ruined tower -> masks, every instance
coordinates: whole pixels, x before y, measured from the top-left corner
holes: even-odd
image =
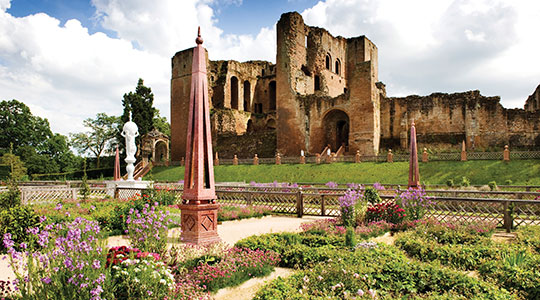
[[[342,145],[345,152],[353,153],[358,150],[365,155],[378,154],[380,133],[379,95],[382,91],[377,87],[378,75],[377,47],[364,36],[348,39],[341,37],[334,37],[324,29],[305,25],[300,14],[294,12],[283,14],[277,25],[277,47],[276,66],[277,98],[277,150],[286,155],[296,155],[302,148],[311,153],[319,153],[329,144],[331,151],[337,151]]]

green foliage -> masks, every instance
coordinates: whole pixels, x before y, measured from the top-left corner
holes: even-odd
[[[377,182],[406,185],[408,181],[408,162],[394,162],[393,164],[372,162],[363,162],[359,164],[352,163],[314,164],[288,164],[276,165],[272,164],[250,165],[223,165],[215,166],[215,180],[219,182],[248,182],[252,181],[261,182],[272,182],[276,180],[280,182],[316,182],[323,183],[331,181],[342,183],[348,183],[355,182],[360,183]],[[501,161],[491,161],[483,160],[462,162],[458,161],[431,161],[427,163],[420,163],[420,174],[424,180],[433,184],[445,184],[448,179],[455,181],[465,175],[470,179],[470,183],[476,185],[486,185],[490,181],[504,182],[504,180],[511,178],[516,185],[540,185],[540,165],[539,160],[531,159],[529,160],[512,160],[506,164]],[[159,166],[153,168],[153,173],[156,180],[176,181],[184,179],[184,166]]]
[[[491,191],[493,191],[497,190],[497,186],[496,181],[490,181],[488,184],[489,187]]]
[[[366,187],[364,191],[364,200],[371,204],[381,203],[381,199],[376,189],[372,187]]]
[[[462,187],[466,187],[470,186],[470,181],[467,177],[464,176],[463,175],[462,180],[460,184]]]
[[[0,164],[8,166],[8,167],[10,171],[9,176],[10,176],[10,180],[19,181],[23,178],[24,175],[26,175],[26,169],[23,163],[19,157],[11,153],[5,153],[0,159]]]
[[[540,226],[527,225],[529,226],[520,226],[516,233],[517,235],[517,242],[524,245],[528,246],[538,254],[540,254]]]
[[[154,97],[151,88],[144,86],[143,79],[139,79],[135,91],[123,95],[122,103],[124,108],[122,116],[120,117],[118,129],[117,140],[120,145],[124,145],[125,142],[120,133],[124,124],[129,121],[130,111],[132,117],[132,121],[138,125],[139,137],[143,136],[151,130],[154,126],[154,118],[156,114],[156,110],[153,106]]]
[[[79,194],[81,195],[83,200],[86,201],[91,192],[90,188],[87,181],[86,166],[86,160],[84,160],[83,173],[82,181],[80,191],[79,189]]]
[[[254,299],[347,299],[355,296],[359,299],[371,299],[368,293],[376,294],[383,299],[517,299],[507,292],[484,282],[436,265],[431,265],[410,260],[400,251],[392,247],[380,245],[375,247],[365,248],[359,248],[352,252],[326,246],[315,248],[311,248],[299,246],[289,247],[288,252],[299,252],[296,256],[310,262],[309,269],[305,269],[285,279],[278,279],[259,290]],[[363,296],[357,294],[358,290],[363,292]]]
[[[39,218],[29,206],[20,206],[18,205],[5,210],[0,211],[0,236],[2,236],[6,233],[11,233],[12,238],[18,246],[22,242],[28,243],[30,241],[27,229],[40,226]],[[6,250],[3,243],[0,243],[0,252],[4,252]]]
[[[512,185],[513,183],[514,182],[510,179],[506,179],[508,180],[505,180],[505,185]]]
[[[170,131],[171,131],[169,122],[168,122],[166,117],[161,116],[159,110],[155,108],[155,112],[153,122],[153,127],[155,128],[162,133],[170,137],[171,135]]]
[[[453,187],[454,186],[454,182],[453,179],[449,179],[446,181],[446,185],[449,187]]]
[[[354,247],[356,245],[354,229],[352,227],[348,227],[345,236],[345,246],[353,248],[351,247]]]
[[[104,113],[98,113],[95,119],[89,118],[83,121],[84,126],[89,129],[87,132],[75,133],[70,134],[71,138],[71,145],[82,153],[90,152],[97,158],[96,167],[100,168],[100,160],[102,155],[107,152],[112,153],[114,146],[114,139],[117,133],[115,126],[118,122],[118,117],[108,115]]]
[[[39,150],[43,150],[44,144],[52,135],[47,119],[43,119],[37,116],[33,116],[29,108],[23,103],[16,100],[9,101],[0,101],[0,149],[9,149],[10,143],[12,143],[16,154],[19,146],[28,145]]]

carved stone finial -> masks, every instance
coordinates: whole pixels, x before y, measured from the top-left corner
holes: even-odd
[[[198,28],[198,35],[196,39],[197,40],[195,40],[198,45],[203,44],[203,40],[201,36],[200,29],[200,25]]]

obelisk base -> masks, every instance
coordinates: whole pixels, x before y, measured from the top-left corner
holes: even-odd
[[[217,222],[218,218],[217,216],[218,204],[199,204],[197,205],[191,204],[178,205],[181,210],[181,224],[182,232],[181,234],[182,242],[200,245],[206,245],[218,242],[222,241],[221,240],[217,232]]]

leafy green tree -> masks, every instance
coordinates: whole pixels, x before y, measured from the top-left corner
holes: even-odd
[[[128,94],[124,94],[122,103],[124,107],[123,115],[121,117],[121,127],[129,120],[129,113],[132,112],[132,121],[137,124],[140,136],[144,135],[154,127],[155,108],[153,106],[154,96],[150,88],[143,85],[143,79],[139,79],[135,92],[136,93],[130,92]]]
[[[0,159],[0,164],[7,165],[10,170],[10,174],[8,182],[8,191],[0,194],[0,209],[4,209],[15,206],[20,204],[20,191],[18,187],[18,181],[20,181],[26,173],[26,169],[23,164],[19,157],[13,154],[13,144],[11,144],[9,153],[5,153]]]
[[[153,121],[153,127],[160,131],[162,133],[170,137],[170,123],[168,122],[166,117],[161,116],[159,110],[155,108],[155,113]]]
[[[104,113],[98,113],[95,119],[89,118],[83,121],[85,127],[89,128],[88,132],[74,133],[70,134],[71,138],[71,145],[82,153],[90,151],[89,152],[93,153],[97,160],[96,165],[98,169],[100,166],[100,159],[103,154],[107,152],[112,153],[114,146],[114,140],[117,132],[116,125],[118,122],[118,117],[108,115]]]
[[[20,146],[27,145],[36,148],[37,152],[43,150],[45,146],[44,144],[49,138],[53,136],[47,119],[33,116],[29,108],[22,102],[15,100],[9,101],[0,101],[0,149],[4,149],[4,152],[9,149],[10,143],[13,143],[14,154],[17,150]]]

